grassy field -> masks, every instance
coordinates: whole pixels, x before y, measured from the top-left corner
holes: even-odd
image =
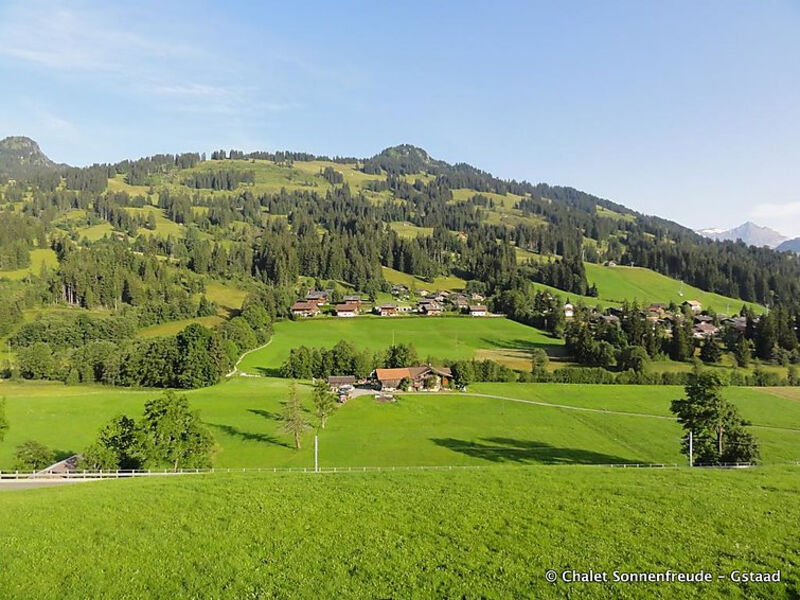
[[[23,279],[30,274],[38,275],[43,267],[49,270],[57,267],[58,261],[56,254],[53,250],[44,248],[40,249],[35,249],[30,251],[30,264],[27,268],[5,271],[0,271],[0,279],[17,280]]]
[[[80,228],[77,230],[80,238],[86,238],[90,241],[97,241],[110,234],[114,231],[110,223],[104,222],[99,224],[91,226]]]
[[[0,586],[6,599],[135,598],[531,598],[796,598],[800,592],[796,527],[800,514],[800,484],[796,468],[767,468],[751,471],[629,470],[588,467],[536,468],[474,471],[330,474],[229,474],[98,482],[43,489],[0,493]],[[686,572],[711,571],[715,581],[705,584],[653,583],[548,583],[544,577],[546,569],[644,572],[671,570]],[[735,570],[782,571],[783,582],[739,584],[715,577]]]
[[[439,359],[472,358],[479,349],[528,351],[541,346],[556,355],[562,350],[563,340],[552,338],[539,330],[506,319],[496,318],[447,317],[415,317],[361,317],[353,319],[319,318],[296,321],[280,321],[275,323],[273,339],[268,346],[246,356],[239,367],[244,371],[253,373],[278,368],[287,357],[291,348],[302,345],[331,347],[340,340],[347,340],[357,348],[375,350],[384,349],[393,343],[413,343],[423,361],[429,355]]]
[[[697,300],[701,302],[704,309],[711,308],[718,312],[728,314],[737,313],[744,303],[760,313],[764,307],[704,291],[685,284],[682,287],[680,282],[645,268],[620,266],[608,267],[586,262],[586,271],[588,281],[597,285],[600,299],[611,302],[620,303],[624,300],[632,301],[637,300],[641,303],[661,302],[666,303],[673,301],[677,304],[687,300]]]
[[[407,222],[398,222],[400,221],[390,223],[391,228],[401,237],[406,238],[415,238],[419,236],[431,236],[433,232],[433,227],[420,227]]]
[[[212,316],[198,317],[166,322],[140,329],[137,333],[138,337],[146,338],[159,337],[174,335],[180,332],[192,323],[197,323],[209,328],[215,327],[219,325],[224,321],[224,317],[217,315],[210,315]]]
[[[652,462],[683,463],[678,447],[682,431],[669,414],[669,401],[683,395],[682,387],[539,384],[474,384],[466,394],[406,394],[393,404],[376,403],[372,396],[357,397],[338,408],[325,429],[320,431],[320,459],[322,466],[391,466],[580,464]],[[312,466],[312,430],[306,434],[302,450],[296,451],[280,428],[281,403],[287,398],[288,380],[239,376],[217,386],[187,392],[191,404],[211,430],[218,444],[214,464],[220,467]],[[10,468],[15,446],[31,438],[67,455],[82,451],[95,437],[100,427],[117,414],[139,415],[145,402],[161,394],[157,391],[25,382],[0,384],[0,396],[6,397],[10,429],[0,447],[0,468]],[[726,388],[724,392],[754,424],[753,431],[761,443],[765,465],[800,460],[800,389]],[[310,386],[299,384],[301,397],[309,398]]]
[[[386,267],[382,267],[382,271],[384,278],[388,283],[405,285],[410,288],[414,287],[419,290],[426,289],[431,291],[446,290],[462,290],[466,284],[466,281],[456,276],[437,277],[432,281],[427,281],[418,277],[408,274]]]

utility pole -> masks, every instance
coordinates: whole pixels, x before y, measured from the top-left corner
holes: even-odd
[[[689,461],[689,466],[693,468],[693,432],[694,431],[690,430],[688,436]]]
[[[318,436],[315,435],[314,440],[314,468],[315,472],[319,472],[319,465],[318,442]]]

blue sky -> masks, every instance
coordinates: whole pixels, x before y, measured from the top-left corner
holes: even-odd
[[[695,227],[736,225],[748,219],[800,236],[800,3],[794,1],[574,2],[203,2],[48,2],[0,1],[0,136],[19,134],[32,136],[53,159],[74,164],[105,162],[162,152],[207,151],[218,148],[303,150],[321,154],[369,156],[390,145],[406,142],[422,146],[437,158],[470,163],[504,177],[568,185]]]

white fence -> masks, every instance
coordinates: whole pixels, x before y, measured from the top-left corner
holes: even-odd
[[[236,473],[352,473],[383,472],[442,471],[465,471],[474,470],[534,468],[560,465],[537,464],[539,465],[463,465],[441,466],[346,466],[334,467],[322,466],[317,469],[313,467],[268,467],[228,468],[163,470],[76,471],[56,473],[15,471],[0,471],[0,480],[56,480],[71,479],[78,480],[115,479],[141,477],[188,475],[203,475],[219,473],[227,474]],[[571,466],[634,469],[667,469],[688,468],[686,464],[668,463],[613,463],[609,464],[577,464]],[[757,465],[737,463],[716,465],[695,465],[695,468],[751,468]],[[800,466],[800,461],[782,464]]]

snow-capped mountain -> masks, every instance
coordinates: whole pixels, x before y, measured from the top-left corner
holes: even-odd
[[[731,229],[713,228],[702,229],[695,231],[699,234],[714,240],[741,240],[749,245],[760,246],[767,246],[773,249],[788,238],[771,228],[759,226],[749,221],[739,226]]]

